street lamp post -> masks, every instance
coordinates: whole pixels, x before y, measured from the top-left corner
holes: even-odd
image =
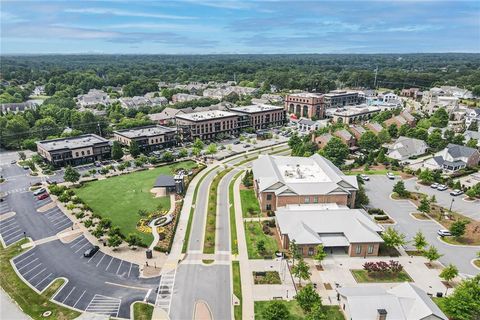
[[[456,199],[452,198],[449,211],[450,211],[451,214],[452,211],[452,207],[455,200]]]

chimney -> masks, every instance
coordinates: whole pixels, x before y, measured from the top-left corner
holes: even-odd
[[[387,318],[387,311],[384,309],[377,309],[377,316],[376,320],[386,320]]]

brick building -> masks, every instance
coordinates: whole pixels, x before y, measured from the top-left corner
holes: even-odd
[[[168,147],[176,146],[176,130],[175,128],[153,125],[149,126],[114,131],[114,139],[122,144],[122,145],[129,146],[132,141],[136,141],[141,149],[146,151],[150,151]]]
[[[261,104],[259,105],[253,105],[230,108],[229,110],[247,116],[249,120],[248,126],[255,130],[262,129],[274,126],[280,126],[284,124],[286,120],[286,116],[283,107],[270,105],[266,104]]]
[[[325,116],[325,108],[323,104],[323,94],[304,92],[300,93],[291,94],[287,95],[285,99],[285,109],[287,113],[300,115],[300,117],[323,119]]]
[[[248,116],[242,116],[236,113],[218,110],[213,110],[184,114],[178,114],[175,116],[179,139],[182,141],[192,141],[198,138],[203,140],[214,139],[221,135],[228,136],[234,136],[238,134],[240,129],[239,123],[243,123],[248,124],[249,119]]]

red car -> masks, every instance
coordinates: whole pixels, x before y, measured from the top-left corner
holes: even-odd
[[[43,200],[49,197],[49,194],[45,193],[42,194],[37,197],[38,200]]]

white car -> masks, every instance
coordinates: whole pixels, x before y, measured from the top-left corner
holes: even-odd
[[[392,179],[395,179],[395,175],[393,173],[389,172],[385,175],[389,178],[388,179],[394,180]]]
[[[436,189],[439,185],[439,183],[434,183],[430,185],[430,187]]]
[[[437,190],[442,191],[444,191],[448,189],[449,188],[445,185],[440,184],[440,185],[437,186]]]
[[[451,236],[452,235],[450,231],[445,229],[441,229],[437,231],[437,234],[442,237],[449,236]]]
[[[451,193],[450,191],[450,195],[455,196],[457,196],[463,194],[463,191],[459,190],[460,189],[457,189],[453,190]]]
[[[370,179],[367,175],[363,174],[360,175],[360,176],[363,181],[369,181]]]

